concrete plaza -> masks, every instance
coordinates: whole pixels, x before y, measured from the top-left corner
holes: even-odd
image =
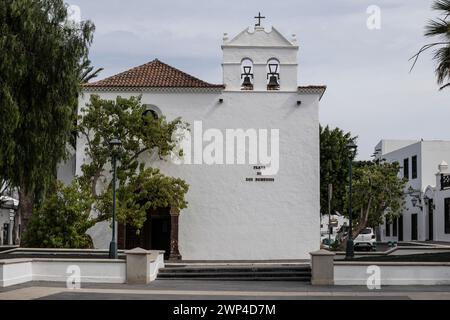
[[[157,300],[254,300],[347,300],[351,299],[360,300],[450,300],[450,286],[385,286],[378,290],[370,290],[362,286],[314,286],[293,281],[280,282],[274,281],[211,281],[189,280],[182,281],[174,280],[157,280],[147,285],[103,284],[81,284],[81,289],[67,289],[65,284],[46,282],[31,282],[24,284],[0,289],[0,300],[13,300],[17,299],[24,300],[34,299],[55,300]]]

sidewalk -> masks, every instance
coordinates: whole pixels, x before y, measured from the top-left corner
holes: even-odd
[[[252,299],[302,299],[346,299],[397,299],[450,300],[450,286],[386,286],[379,290],[370,290],[365,287],[353,286],[343,286],[321,287],[295,282],[245,281],[196,281],[158,280],[147,285],[105,284],[82,284],[81,289],[67,289],[64,284],[45,282],[33,282],[22,285],[0,289],[0,299],[84,299],[104,299],[121,300],[134,299],[154,300],[163,299],[174,300],[178,299],[193,300],[216,299],[220,300],[237,299],[241,300]]]

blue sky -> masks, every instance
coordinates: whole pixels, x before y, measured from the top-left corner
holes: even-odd
[[[221,59],[222,55],[220,47],[224,31],[232,36],[255,23],[253,17],[260,11],[266,18],[263,23],[268,29],[272,24],[285,35],[296,34],[300,48],[299,55],[299,85],[325,84],[329,87],[320,105],[320,123],[339,127],[358,136],[359,159],[369,159],[377,142],[381,139],[450,139],[450,90],[438,92],[434,74],[434,66],[429,53],[422,56],[413,72],[409,73],[411,62],[407,61],[422,45],[430,41],[423,36],[424,26],[428,20],[437,16],[431,9],[432,0],[318,0],[314,1],[294,0],[272,1],[199,0],[193,1],[169,0],[160,1],[148,0],[73,0],[66,3],[80,7],[82,19],[91,19],[97,27],[90,56],[95,66],[105,68],[101,78],[114,74],[157,58],[209,82],[222,83]],[[369,30],[365,24],[369,15],[365,12],[370,5],[378,5],[381,10],[381,30]]]

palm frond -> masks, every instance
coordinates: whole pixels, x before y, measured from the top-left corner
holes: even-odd
[[[433,3],[432,8],[433,10],[442,11],[447,14],[450,13],[450,0],[437,0]]]
[[[87,83],[94,78],[96,78],[100,72],[104,70],[104,68],[98,68],[98,69],[91,73],[87,73],[83,79],[83,82],[81,83]],[[93,70],[91,68],[91,70],[89,72]]]
[[[99,68],[94,71],[93,72],[94,68],[95,67],[91,66],[91,61],[88,59],[82,61],[78,68],[79,78],[80,83],[84,84],[87,83],[94,78],[96,78],[100,72],[104,70],[103,68]]]
[[[93,69],[94,67],[92,66],[90,66],[81,70],[80,79],[82,83],[86,82],[84,81],[89,74]]]
[[[450,82],[448,83],[443,86],[439,88],[439,90],[443,90],[445,88],[450,87]]]
[[[448,21],[450,14],[450,0],[435,0],[431,9],[439,11],[444,15],[444,18],[439,18],[429,21],[425,28],[425,37],[437,37],[442,41],[432,43],[425,45],[412,57],[408,60],[413,60],[413,63],[410,72],[412,71],[416,64],[420,55],[424,52],[432,48],[434,49],[433,61],[434,59],[437,64],[435,71],[437,79],[437,83],[441,85],[450,79],[450,21]],[[450,84],[448,83],[440,87],[441,90],[449,86]],[[436,50],[436,46],[440,46]]]
[[[435,51],[433,59],[437,61],[438,64],[435,71],[437,78],[437,82],[441,85],[446,79],[450,80],[450,44],[449,46],[445,46],[440,48],[436,50]]]
[[[438,18],[437,20],[430,20],[426,26],[425,29],[425,36],[430,37],[439,36],[445,39],[450,39],[450,22]]]
[[[426,51],[431,48],[440,45],[450,45],[450,42],[435,42],[437,43],[433,43],[425,45],[414,55],[409,59],[409,61],[414,60],[411,68],[410,71],[411,72],[415,66],[420,55],[425,51]]]

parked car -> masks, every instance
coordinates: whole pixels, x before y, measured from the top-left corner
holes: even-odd
[[[354,240],[354,246],[355,250],[358,249],[363,249],[376,251],[376,236],[374,232],[373,228],[364,228],[360,233]]]

